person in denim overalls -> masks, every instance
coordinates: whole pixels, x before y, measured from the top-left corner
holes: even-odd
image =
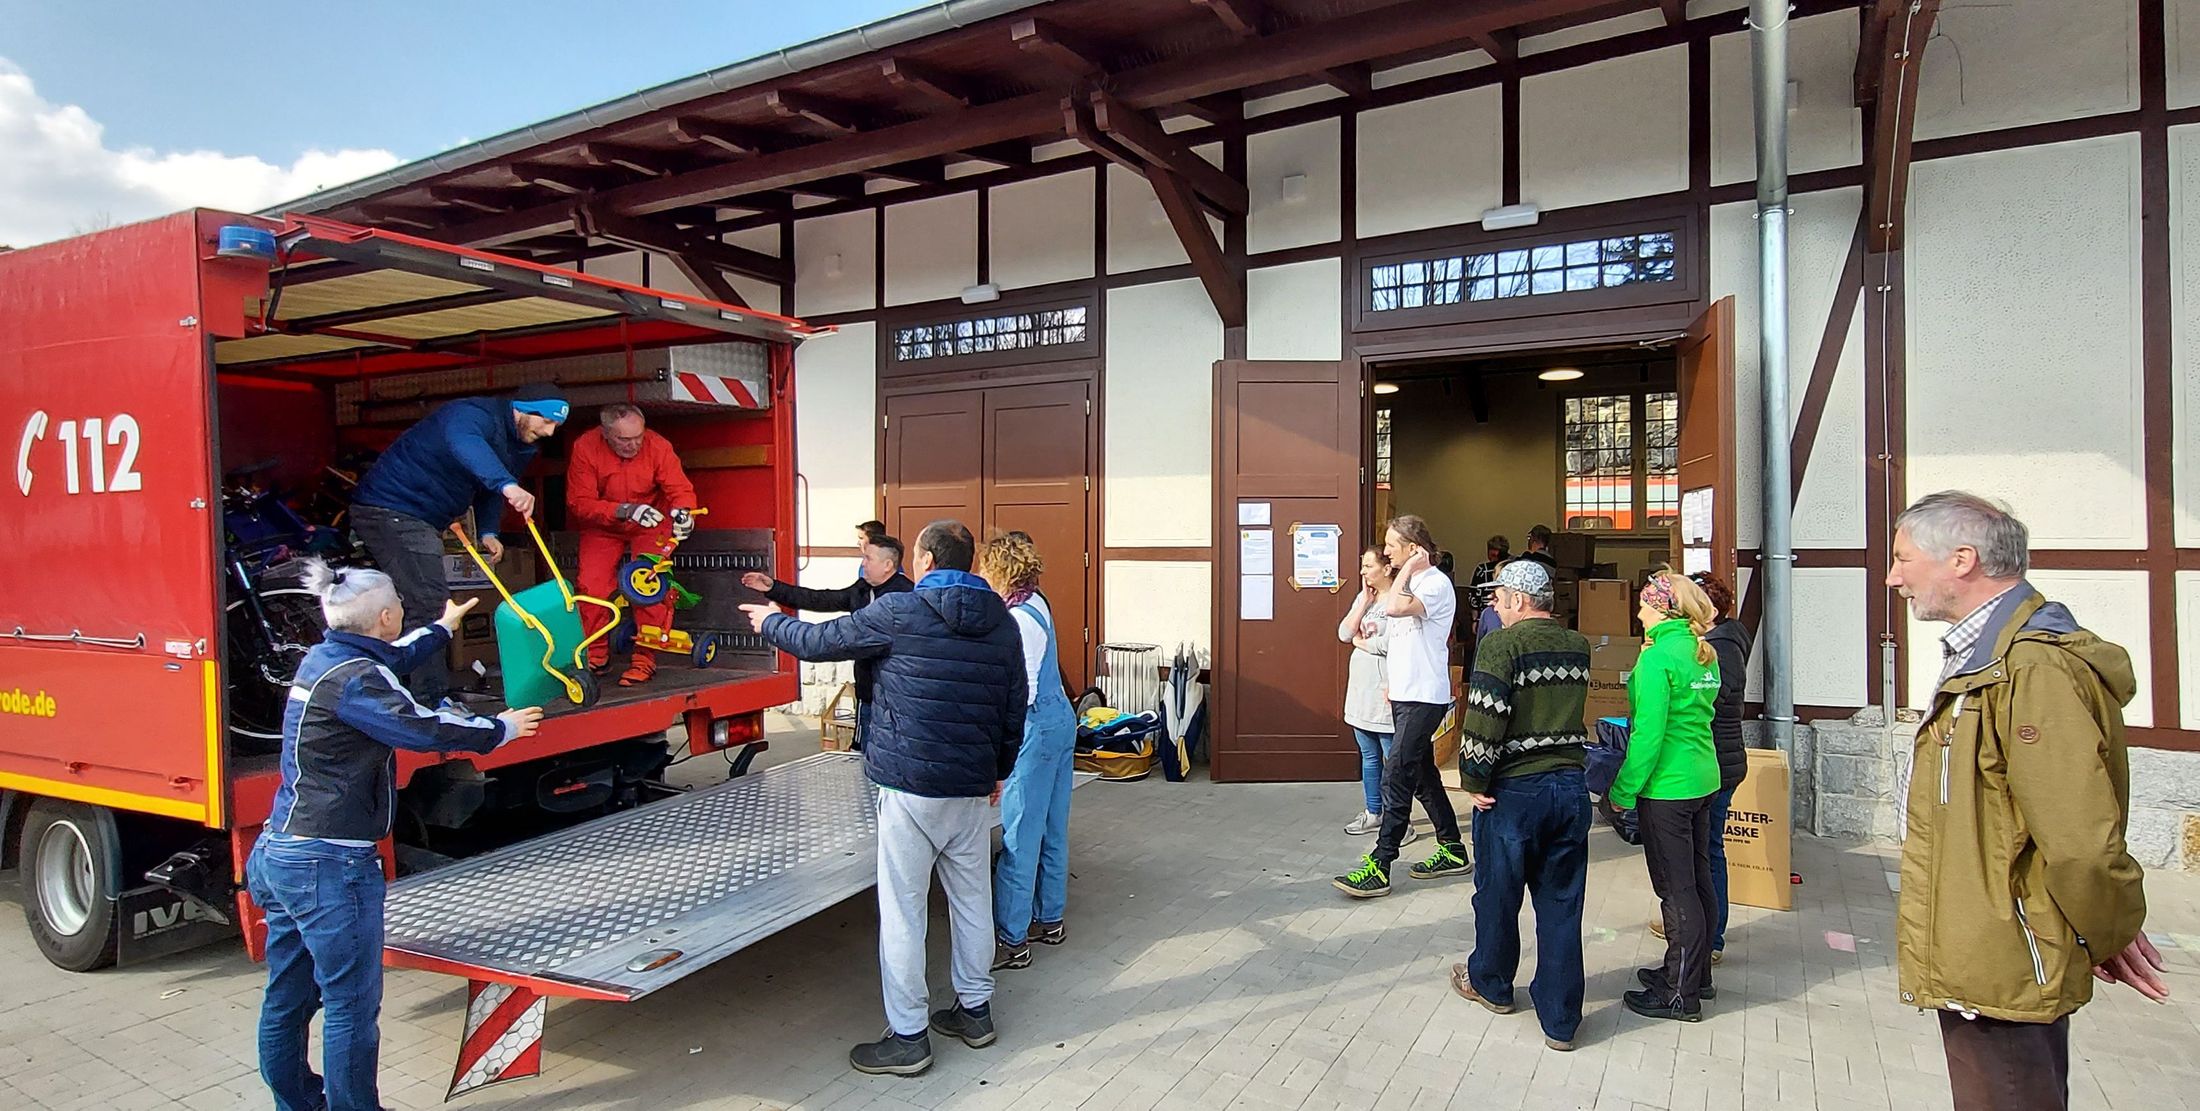
[[[1003,848],[995,868],[994,903],[997,945],[994,969],[1026,968],[1031,962],[1030,939],[1055,946],[1064,943],[1068,872],[1068,826],[1077,720],[1062,683],[1052,616],[1046,600],[1035,588],[1043,565],[1028,535],[1012,531],[990,542],[980,558],[981,574],[1003,595],[1022,636],[1031,700],[1020,753],[1002,794]]]

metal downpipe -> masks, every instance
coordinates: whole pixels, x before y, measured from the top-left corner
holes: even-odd
[[[1757,218],[1760,252],[1759,310],[1762,448],[1760,582],[1761,622],[1758,644],[1763,676],[1763,711],[1773,745],[1784,752],[1793,749],[1795,719],[1792,658],[1792,512],[1790,439],[1791,433],[1787,268],[1788,176],[1787,98],[1788,83],[1788,0],[1750,0],[1750,23],[1757,164]]]

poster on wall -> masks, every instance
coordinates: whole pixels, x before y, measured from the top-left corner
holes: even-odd
[[[1293,524],[1292,531],[1293,572],[1292,583],[1295,588],[1335,590],[1341,585],[1340,551],[1341,526],[1334,524]]]
[[[1272,575],[1274,570],[1273,534],[1270,529],[1240,529],[1240,573],[1244,575]]]
[[[1263,621],[1274,620],[1274,580],[1272,575],[1266,574],[1256,575],[1241,575],[1240,602],[1240,619],[1248,621]]]

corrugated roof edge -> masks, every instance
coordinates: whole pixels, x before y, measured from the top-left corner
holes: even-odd
[[[1049,0],[948,0],[939,3],[651,88],[420,159],[378,174],[265,209],[259,215],[276,216],[291,212],[320,213],[441,175],[458,171],[705,96],[737,90],[1038,6]]]

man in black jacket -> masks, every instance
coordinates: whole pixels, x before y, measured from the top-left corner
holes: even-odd
[[[778,581],[760,572],[745,573],[742,584],[765,595],[770,601],[799,610],[822,613],[852,613],[862,609],[882,595],[911,591],[914,583],[900,569],[905,552],[900,540],[870,528],[877,522],[867,522],[858,528],[863,538],[862,560],[858,579],[843,589],[821,590]],[[865,657],[854,660],[854,679],[857,702],[857,750],[862,748],[862,721],[872,697],[876,661]]]
[[[989,869],[994,806],[1017,757],[1028,700],[1022,640],[1000,596],[971,570],[976,549],[970,530],[956,521],[938,521],[921,533],[913,563],[915,590],[882,595],[849,616],[820,624],[806,623],[761,604],[742,606],[754,629],[782,651],[806,661],[851,659],[875,664],[872,704],[859,725],[867,775],[878,788],[878,888],[882,985],[890,1028],[880,1041],[855,1046],[849,1057],[854,1068],[870,1074],[916,1075],[933,1063],[927,1028],[981,1048],[997,1038],[990,1010],[994,943]],[[950,907],[955,1005],[929,1015],[924,953],[931,876],[937,870]]]

